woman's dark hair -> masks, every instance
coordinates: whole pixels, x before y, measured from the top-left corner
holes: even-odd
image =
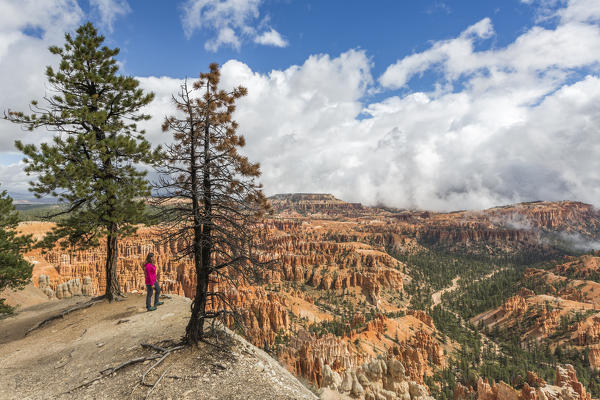
[[[154,258],[154,253],[148,253],[147,257],[146,258],[146,262],[145,262],[146,264],[151,263],[153,256]]]

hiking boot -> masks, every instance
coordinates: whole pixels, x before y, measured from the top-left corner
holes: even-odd
[[[147,311],[154,311],[158,308],[154,307],[149,307],[151,308],[147,308]]]
[[[164,304],[164,302],[160,301],[156,303],[155,306],[156,307]]]

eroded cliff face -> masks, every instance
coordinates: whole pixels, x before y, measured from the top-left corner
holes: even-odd
[[[535,252],[550,255],[558,253],[554,245],[558,243],[563,246],[579,249],[585,248],[586,243],[597,239],[600,231],[600,212],[591,205],[577,202],[565,201],[561,202],[541,202],[525,203],[479,211],[464,211],[449,213],[413,213],[403,219],[399,224],[402,233],[411,233],[421,240],[432,244],[474,253],[507,253],[526,254]]]
[[[493,382],[490,384],[487,380],[479,379],[477,386],[478,400],[591,400],[591,396],[578,380],[574,369],[570,364],[556,367],[556,376],[554,385],[550,385],[540,379],[534,374],[530,373],[528,376],[528,382],[525,383],[520,391],[503,382],[497,384]]]

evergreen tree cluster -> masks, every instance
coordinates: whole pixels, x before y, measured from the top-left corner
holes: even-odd
[[[30,282],[33,265],[25,260],[22,254],[30,248],[33,241],[31,235],[20,235],[16,229],[19,222],[19,217],[16,211],[12,200],[5,190],[0,193],[0,291],[7,288],[16,289],[20,289]],[[12,312],[12,308],[4,304],[5,299],[0,298],[0,314]]]

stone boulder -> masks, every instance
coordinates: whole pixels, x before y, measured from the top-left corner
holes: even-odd
[[[338,372],[332,370],[329,365],[324,365],[322,375],[322,387],[326,387],[330,388],[334,390],[338,390],[342,383],[342,379]]]
[[[92,296],[94,293],[94,289],[91,277],[90,276],[86,276],[83,278],[82,293],[85,296]]]
[[[75,296],[81,296],[83,295],[81,279],[80,278],[76,278],[62,283],[58,284],[56,288],[56,296],[58,299],[69,298]],[[91,278],[89,283],[91,286]]]
[[[47,295],[49,299],[55,299],[56,297],[54,290],[51,289],[48,275],[41,274],[38,278],[38,287]]]

